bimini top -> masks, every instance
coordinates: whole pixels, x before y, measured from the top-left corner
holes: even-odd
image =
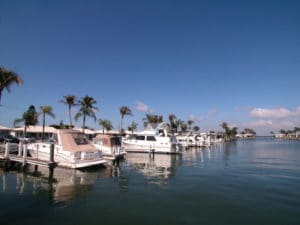
[[[57,130],[57,137],[53,136],[55,137],[53,139],[59,143],[63,148],[63,150],[68,151],[76,152],[77,151],[97,151],[97,148],[89,142],[89,141],[85,135],[85,134],[79,131],[70,129],[67,129],[63,130]]]
[[[121,142],[119,137],[113,135],[103,134],[99,134],[93,139],[96,141],[101,141],[101,143],[102,145],[111,147],[112,146],[121,146]]]

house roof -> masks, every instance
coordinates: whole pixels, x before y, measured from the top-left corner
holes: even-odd
[[[0,125],[0,130],[12,130],[12,128],[10,128],[3,126]]]
[[[43,126],[28,126],[27,128],[27,132],[30,133],[42,133],[43,131]],[[56,129],[52,127],[45,126],[45,133],[52,133],[56,132],[57,129]],[[19,127],[21,128],[15,128],[12,130],[17,131],[24,131],[24,127]]]
[[[87,134],[94,134],[97,133],[93,130],[88,129],[84,129],[84,133]],[[80,131],[81,133],[82,129],[83,128],[78,127],[74,127],[73,130]]]

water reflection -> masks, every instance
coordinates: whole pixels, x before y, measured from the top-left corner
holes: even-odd
[[[184,164],[187,166],[192,167],[198,167],[202,168],[210,161],[215,159],[221,155],[222,153],[223,155],[223,149],[224,147],[222,143],[218,144],[217,144],[207,147],[191,147],[185,150],[183,155],[182,158],[184,160]]]
[[[148,179],[150,183],[154,183],[160,185],[166,184],[166,180],[176,174],[176,168],[180,161],[181,155],[154,154],[136,153],[131,153],[126,155],[126,160],[130,167],[132,167],[144,175]]]
[[[54,172],[44,167],[40,167],[36,170],[35,166],[28,166],[25,172],[15,169],[11,169],[7,171],[2,168],[0,170],[2,192],[13,192],[20,195],[30,194],[35,195],[39,195],[46,192],[51,203],[58,207],[63,207],[68,205],[77,198],[89,194],[93,190],[93,186],[96,180],[102,178],[108,178],[113,177],[115,167],[99,168],[85,171],[60,168],[55,168]]]
[[[233,142],[228,142],[224,143],[223,147],[224,151],[224,160],[226,165],[228,165],[228,161],[232,155],[236,155],[237,153],[237,141],[231,141]]]

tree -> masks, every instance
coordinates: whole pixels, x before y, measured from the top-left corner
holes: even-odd
[[[187,122],[189,130],[193,129],[192,128],[192,125],[195,123],[194,120],[188,120]]]
[[[21,84],[23,83],[21,78],[15,73],[11,71],[9,71],[2,67],[0,67],[0,103],[1,101],[2,93],[5,88],[8,92],[10,92],[10,88],[12,84],[16,83],[19,86],[23,85]]]
[[[288,133],[288,132],[283,129],[282,129],[278,132],[285,135]]]
[[[253,129],[249,128],[245,128],[244,131],[246,133],[256,135],[256,133]]]
[[[193,131],[197,132],[200,131],[200,127],[196,125],[196,126],[193,127]]]
[[[238,128],[236,127],[230,128],[226,122],[221,123],[220,125],[225,131],[225,140],[232,140],[236,138],[236,136]]]
[[[300,128],[298,127],[294,127],[294,131],[295,133],[300,131]]]
[[[40,113],[38,114],[41,114],[43,119],[43,125],[42,136],[42,140],[44,140],[45,126],[45,119],[46,115],[51,116],[49,117],[55,118],[55,113],[54,115],[53,110],[51,106],[41,106],[40,109]]]
[[[26,136],[27,128],[27,127],[31,125],[33,126],[37,124],[38,122],[38,113],[36,111],[35,107],[32,105],[30,105],[27,111],[23,113],[22,118],[16,119],[14,121],[14,126],[22,122],[24,123],[24,136]]]
[[[73,106],[77,106],[78,104],[77,97],[73,95],[67,95],[62,97],[64,98],[60,100],[60,102],[68,106],[68,112],[70,124],[71,128],[73,126],[72,124],[72,120],[71,109]]]
[[[125,115],[129,115],[131,116],[133,115],[132,112],[129,107],[125,106],[122,106],[120,109],[121,120],[120,129],[120,133],[122,132],[123,128],[123,120]]]
[[[176,119],[177,119],[175,115],[174,114],[170,114],[169,117],[169,125],[171,133],[174,134],[176,132],[177,134],[177,128]]]
[[[186,131],[187,133],[188,128],[188,124],[184,121],[181,121],[180,126],[181,132],[185,133]]]
[[[129,127],[128,126],[128,130],[132,132],[133,135],[133,132],[137,129],[138,123],[137,123],[133,121]]]
[[[229,129],[228,124],[226,122],[222,122],[220,125],[225,131],[225,133],[227,133]]]
[[[109,131],[113,129],[112,122],[110,120],[104,119],[99,119],[99,122],[98,120],[100,127],[101,125],[103,130],[102,131],[103,135],[104,133],[105,128],[107,132],[108,131]]]
[[[146,114],[146,117],[144,118],[143,119],[145,129],[149,124],[152,128],[163,122],[163,116],[159,115],[150,114]]]
[[[75,118],[76,122],[80,117],[83,117],[82,130],[83,134],[86,126],[86,117],[90,117],[94,119],[96,122],[96,117],[95,112],[99,109],[93,105],[97,103],[96,100],[94,98],[87,95],[86,96],[81,98],[79,101],[80,108],[78,113],[76,113]]]

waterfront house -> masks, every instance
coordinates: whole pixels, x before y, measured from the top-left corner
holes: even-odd
[[[3,126],[0,125],[0,136],[4,136],[9,135],[12,130],[12,128],[10,128]]]
[[[31,137],[37,139],[37,140],[42,139],[43,127],[44,126],[28,126],[26,129],[26,135]],[[56,129],[52,127],[45,126],[44,135],[45,139],[49,139],[52,135],[58,129]],[[20,138],[24,137],[24,125],[23,127],[15,128],[12,130],[12,134],[17,137]]]

